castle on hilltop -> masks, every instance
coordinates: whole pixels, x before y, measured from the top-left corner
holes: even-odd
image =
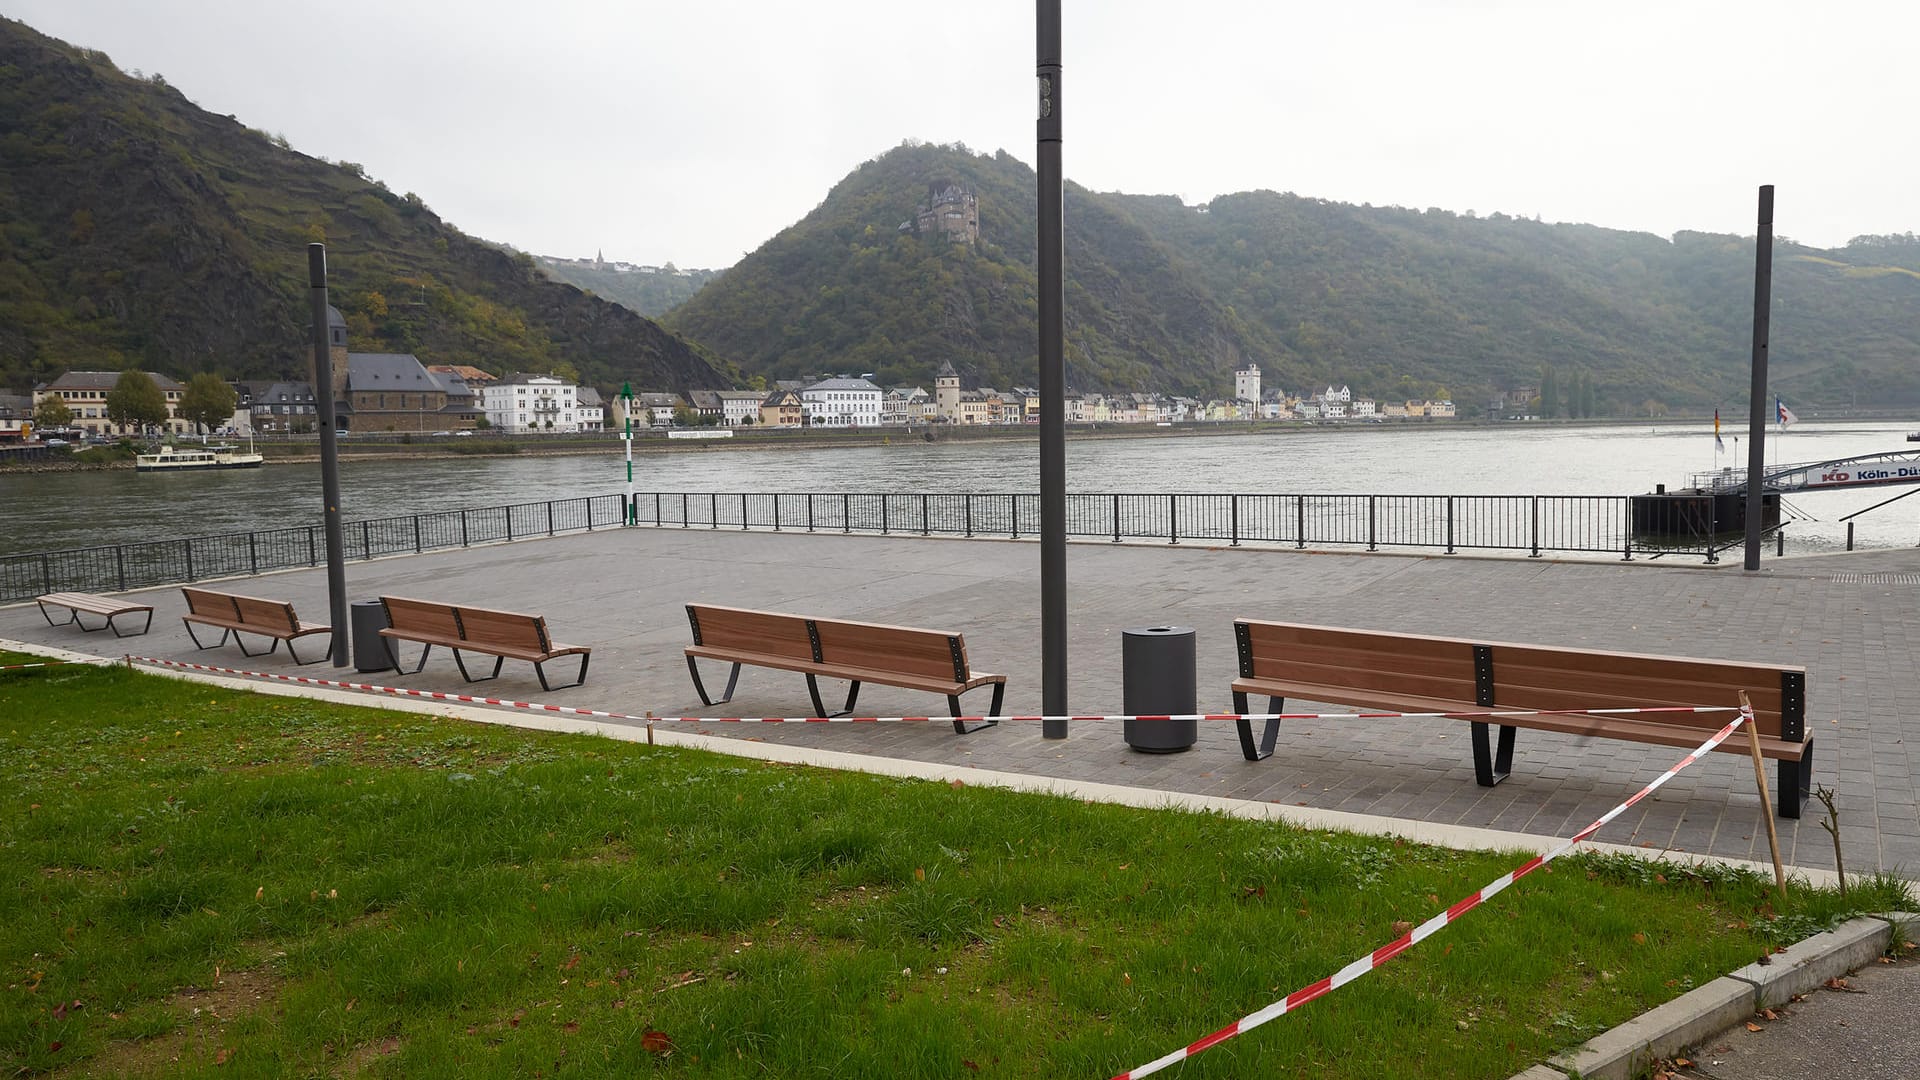
[[[919,209],[915,218],[900,225],[899,232],[913,232],[923,235],[941,234],[952,240],[973,245],[979,241],[978,199],[977,195],[958,184],[943,179],[929,183],[927,200]]]

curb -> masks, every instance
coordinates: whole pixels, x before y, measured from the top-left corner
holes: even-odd
[[[1539,1065],[1514,1075],[1510,1080],[1627,1080],[1644,1074],[1656,1060],[1667,1058],[1735,1026],[1757,1011],[1780,1004],[1873,961],[1890,947],[1896,929],[1911,929],[1920,916],[1899,912],[1856,918],[1800,942],[1757,963],[1742,968],[1657,1007]]]

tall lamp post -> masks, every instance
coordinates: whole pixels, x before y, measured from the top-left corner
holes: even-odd
[[[331,661],[337,669],[348,665],[348,616],[344,568],[344,545],[340,507],[340,490],[328,318],[326,254],[324,244],[313,243],[308,246],[313,337],[313,367],[320,435],[325,537],[327,552],[329,607],[332,622]]]
[[[627,484],[624,517],[628,525],[637,525],[636,495],[634,482],[632,454],[634,395],[629,382],[623,384],[620,397],[624,404],[625,422],[622,438],[625,445],[626,478]]]
[[[1068,734],[1068,715],[1064,430],[1064,273],[1061,84],[1061,5],[1059,0],[1037,0],[1037,108],[1039,385],[1041,396],[1040,436],[1042,675],[1043,738],[1064,739]]]

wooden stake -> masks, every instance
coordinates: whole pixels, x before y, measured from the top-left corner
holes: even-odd
[[[1766,828],[1777,886],[1783,898],[1786,894],[1785,881],[1774,817],[1774,812],[1765,774],[1756,721],[1747,693],[1743,690],[1739,692],[1739,700],[1746,719],[1746,729],[1760,797],[1762,814]]]

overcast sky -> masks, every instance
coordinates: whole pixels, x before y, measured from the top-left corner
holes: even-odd
[[[1777,184],[1776,232],[1804,243],[1836,247],[1857,234],[1920,231],[1920,157],[1912,51],[1920,37],[1920,4],[1905,2],[1366,0],[1327,2],[1068,0],[1064,4],[1064,162],[1068,178],[1098,190],[1176,194],[1193,204],[1227,192],[1267,188],[1338,201],[1495,212],[1669,234],[1684,229],[1753,234],[1758,184]],[[706,267],[727,266],[809,212],[852,168],[909,138],[1034,157],[1034,4],[892,0],[327,0],[0,0],[0,12],[69,42],[107,51],[121,68],[158,72],[200,106],[285,137],[307,154],[356,161],[396,191],[413,191],[462,230],[539,253]]]

